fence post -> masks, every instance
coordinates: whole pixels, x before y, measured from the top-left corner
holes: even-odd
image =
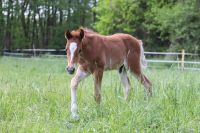
[[[181,68],[183,71],[184,67],[184,63],[185,55],[185,51],[186,50],[182,49],[181,58]]]
[[[33,44],[33,56],[36,57],[36,54],[34,42]]]

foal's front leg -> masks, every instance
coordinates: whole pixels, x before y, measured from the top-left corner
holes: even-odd
[[[99,105],[101,101],[101,85],[103,74],[103,69],[101,68],[97,68],[94,72],[93,74],[94,78],[94,96],[95,100]]]
[[[77,70],[77,71],[74,77],[72,78],[70,87],[71,89],[71,112],[73,117],[75,117],[77,114],[77,95],[76,97],[77,89],[78,85],[80,81],[84,79],[84,78],[88,76],[88,74],[81,70],[79,66]]]

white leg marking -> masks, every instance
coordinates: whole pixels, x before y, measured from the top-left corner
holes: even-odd
[[[128,71],[129,70],[127,60],[127,58],[125,58],[123,63],[126,70]]]
[[[77,112],[77,98],[76,93],[79,82],[84,79],[84,78],[88,76],[88,74],[84,72],[79,68],[78,67],[76,74],[71,81],[71,86],[70,84],[71,92],[71,111],[72,115],[75,115]]]
[[[124,89],[124,95],[125,99],[127,99],[130,89],[130,85],[127,74],[123,69],[123,72],[121,73],[120,74],[121,81]]]

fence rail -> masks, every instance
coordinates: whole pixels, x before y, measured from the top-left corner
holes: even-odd
[[[16,53],[23,52],[33,52],[31,53],[36,52],[65,52],[65,49],[17,49],[12,52],[18,52]],[[155,55],[182,55],[182,53],[180,52],[144,52],[144,54]],[[196,56],[199,54],[189,53],[185,53],[183,54],[188,55]]]
[[[184,49],[180,52],[144,52],[145,55],[168,55],[177,56],[177,60],[163,60],[147,59],[147,62],[154,63],[159,63],[178,64],[178,68],[185,69],[200,70],[200,68],[195,68],[191,67],[189,68],[185,67],[185,63],[186,64],[200,65],[200,62],[196,61],[185,61],[185,56],[192,56],[199,57],[198,54],[189,53],[185,53]],[[60,58],[66,57],[65,49],[17,49],[11,52],[4,51],[3,54],[4,56],[8,56],[25,57],[29,57],[38,56],[46,54],[45,56],[62,57]]]
[[[147,62],[160,63],[182,63],[182,61],[166,60],[148,60],[147,58]],[[200,62],[188,61],[184,61],[184,64],[200,64]]]
[[[144,52],[144,54],[157,55],[182,55],[182,53],[174,52]],[[198,54],[189,53],[185,53],[185,55],[193,55],[197,56]]]
[[[13,51],[18,52],[57,52],[55,51],[60,52],[65,52],[65,49],[17,49]],[[156,55],[182,55],[182,53],[178,52],[144,52],[145,54]],[[185,53],[185,55],[197,55],[199,54],[189,53]]]
[[[3,55],[6,56],[10,56],[23,57],[31,57],[33,55],[28,53],[23,53],[9,52],[3,52]]]
[[[13,51],[22,52],[35,52],[33,51],[38,52],[53,52],[58,51],[63,52],[66,50],[64,49],[17,49]]]

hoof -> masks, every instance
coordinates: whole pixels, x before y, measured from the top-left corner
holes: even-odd
[[[72,113],[70,117],[71,121],[75,121],[73,122],[78,121],[80,120],[80,119],[79,115],[76,113]]]

